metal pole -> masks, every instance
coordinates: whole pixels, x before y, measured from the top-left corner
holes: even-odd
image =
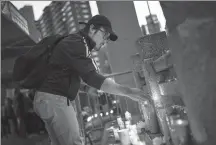
[[[77,109],[77,114],[79,119],[81,131],[83,137],[85,137],[85,133],[83,132],[85,132],[85,128],[82,115],[81,116],[82,111],[80,103],[79,92],[75,100]]]
[[[121,75],[132,73],[132,70],[129,71],[117,73],[109,74],[103,75],[106,77],[112,77],[116,76]]]
[[[152,16],[149,5],[148,1],[146,1],[147,3],[148,8],[149,12],[149,15]]]

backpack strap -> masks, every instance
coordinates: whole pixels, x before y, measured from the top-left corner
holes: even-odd
[[[58,38],[55,42],[49,45],[48,46],[47,52],[48,50],[48,55],[47,60],[46,60],[48,65],[49,65],[49,61],[55,49],[55,46],[62,40],[67,37],[69,36],[67,35],[63,36],[62,36]],[[39,83],[42,84],[33,90],[36,92],[39,88],[45,81],[47,77],[46,75],[46,78],[42,81],[44,82]]]
[[[50,58],[52,55],[54,51],[55,46],[62,40],[67,37],[69,36],[67,35],[63,36],[60,36],[53,44],[49,45],[48,46],[47,52],[48,51],[49,51],[47,59],[48,63],[50,59]]]

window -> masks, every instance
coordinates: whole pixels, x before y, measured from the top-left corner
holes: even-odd
[[[80,1],[80,3],[86,3],[86,1]]]
[[[88,9],[83,9],[82,12],[84,13],[88,13],[89,12]]]
[[[45,23],[43,23],[42,22],[41,27],[44,27],[45,25]]]
[[[58,34],[60,32],[61,32],[64,27],[62,25],[61,27],[57,29]]]
[[[73,28],[72,31],[76,31],[76,28]]]
[[[66,18],[61,19],[64,21],[66,21]]]
[[[69,33],[72,33],[76,31],[77,29],[75,27],[71,29]]]
[[[81,18],[81,16],[79,15],[77,15],[77,18]]]
[[[84,15],[84,19],[85,17],[86,19],[90,17],[89,15]]]
[[[74,28],[71,29],[70,32],[75,32],[76,30],[75,26]]]
[[[70,17],[69,21],[73,21],[74,20],[73,17]]]
[[[80,8],[87,8],[87,6],[88,5],[84,4],[79,5],[82,7]]]
[[[78,4],[75,4],[75,8],[79,7],[78,6]]]
[[[72,22],[70,25],[70,27],[74,26],[75,24],[75,22]]]
[[[46,32],[46,28],[44,28],[46,27],[42,28],[42,32]]]
[[[40,24],[43,24],[44,22],[44,20],[42,20],[41,19]]]
[[[71,6],[69,6],[66,11],[70,11],[71,10]]]
[[[67,1],[65,5],[67,6],[70,5],[70,1]]]
[[[72,14],[72,12],[70,12],[69,11],[68,16],[71,16]]]

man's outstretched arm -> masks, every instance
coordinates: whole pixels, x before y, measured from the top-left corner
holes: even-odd
[[[109,78],[106,78],[102,84],[100,89],[105,92],[112,94],[123,96],[125,96],[135,101],[140,101],[140,100],[144,101],[146,100],[150,100],[150,99],[149,95],[141,90],[136,88],[132,88],[125,86],[119,84],[115,82]]]

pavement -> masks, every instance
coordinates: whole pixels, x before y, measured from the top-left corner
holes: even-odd
[[[1,145],[16,145],[14,144],[19,145],[50,145],[49,141],[48,140],[48,135],[46,134],[39,135],[35,134],[33,134],[31,135],[26,138],[21,138],[16,135],[9,135],[8,138],[4,137],[5,138],[1,138]]]

